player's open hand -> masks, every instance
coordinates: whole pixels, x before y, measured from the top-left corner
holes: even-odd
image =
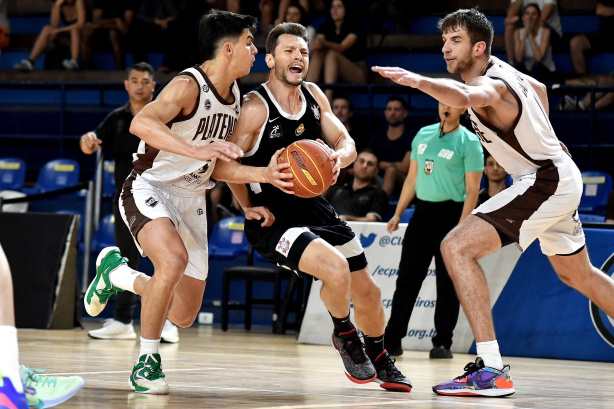
[[[224,140],[214,139],[209,144],[200,146],[195,146],[195,158],[205,161],[215,158],[225,161],[235,160],[243,157],[244,153],[238,146],[233,143]]]
[[[246,219],[251,220],[262,220],[261,226],[266,227],[270,226],[275,222],[275,217],[271,211],[267,207],[261,206],[257,206],[255,207],[250,207],[245,210],[245,215]]]
[[[395,215],[388,221],[387,226],[387,230],[389,233],[393,233],[394,231],[398,230],[398,226],[400,222],[400,217],[399,217]]]
[[[284,169],[290,168],[290,163],[278,163],[280,155],[285,151],[285,148],[281,148],[274,153],[266,169],[266,176],[267,182],[275,186],[287,194],[293,194],[295,193],[291,190],[294,185],[291,180],[293,176],[291,172],[284,172]]]
[[[373,66],[372,71],[379,73],[383,77],[390,79],[396,83],[407,86],[415,88],[418,86],[420,75],[406,70],[398,67],[385,67]]]

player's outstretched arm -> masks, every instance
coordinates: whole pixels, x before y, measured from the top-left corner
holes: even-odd
[[[272,157],[267,167],[255,167],[243,165],[235,161],[217,162],[211,177],[229,183],[270,183],[287,193],[292,193],[289,189],[293,187],[291,174],[282,171],[291,165],[287,163],[278,164],[278,159],[282,152],[281,148]],[[266,108],[260,99],[254,96],[247,96],[244,100],[243,109],[236,126],[228,141],[238,147],[242,151],[247,152],[254,148],[260,131],[266,120],[267,116]]]
[[[486,77],[482,76],[477,77],[465,84],[455,80],[443,78],[434,78],[428,77],[396,67],[376,67],[371,69],[384,77],[392,80],[396,83],[418,89],[430,95],[439,101],[449,106],[460,108],[483,107],[496,105],[501,99],[501,94],[508,91],[502,81],[496,81]]]
[[[197,83],[192,79],[186,76],[179,76],[171,81],[154,101],[145,106],[133,119],[130,128],[130,132],[139,137],[149,145],[157,149],[205,161],[216,158],[226,161],[239,158],[243,153],[236,145],[221,140],[217,140],[205,146],[201,146],[191,141],[182,138],[170,130],[166,124],[170,122],[179,115],[188,115],[193,109],[198,97],[199,89]]]
[[[356,160],[357,154],[354,140],[350,136],[345,127],[333,113],[329,102],[322,90],[315,84],[309,83],[308,85],[316,100],[319,104],[321,113],[321,128],[322,136],[333,149],[331,157],[335,162],[333,170],[333,184],[336,182],[340,169],[348,166]]]

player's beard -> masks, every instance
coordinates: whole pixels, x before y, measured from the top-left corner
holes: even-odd
[[[287,75],[287,68],[283,68],[279,66],[276,65],[275,69],[275,73],[278,78],[283,82],[284,82],[289,85],[294,86],[298,86],[302,83],[304,79],[304,77],[302,74],[299,80],[293,82],[289,80],[288,76]],[[304,70],[303,73],[305,72]]]
[[[472,65],[473,61],[471,57],[471,50],[468,50],[468,51],[463,58],[457,58],[455,68],[451,69],[451,67],[447,67],[449,72],[454,74],[459,73],[459,74],[466,70],[466,69]]]

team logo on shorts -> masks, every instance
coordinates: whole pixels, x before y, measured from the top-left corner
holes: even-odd
[[[151,207],[155,207],[158,203],[159,202],[152,197],[150,197],[145,201],[146,205],[147,205]]]
[[[428,175],[432,174],[434,169],[434,161],[432,160],[428,160],[428,158],[425,162],[425,173]]]
[[[207,98],[204,102],[204,107],[206,110],[210,110],[212,105],[210,100],[208,99]]]
[[[197,215],[199,215],[199,216],[203,214],[204,212],[202,208],[198,208],[196,211]]]
[[[202,91],[206,93],[209,92],[209,88],[206,84],[202,86]]]
[[[313,113],[316,120],[319,120],[321,115],[320,114],[320,110],[318,105],[314,105],[316,106],[311,106],[311,109]]]
[[[277,249],[275,249],[285,255],[287,255],[287,253],[290,247],[290,241],[282,237],[277,246]]]
[[[301,123],[298,128],[297,128],[295,132],[296,136],[298,136],[302,134],[304,132],[305,128],[303,123]]]

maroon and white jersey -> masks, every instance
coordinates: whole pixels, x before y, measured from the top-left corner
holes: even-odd
[[[477,114],[473,109],[469,109],[472,125],[482,144],[505,170],[516,178],[522,175],[533,173],[543,167],[562,160],[568,159],[555,134],[541,101],[525,75],[521,73],[506,63],[495,57],[491,57],[485,76],[503,81],[514,96],[518,104],[519,111],[512,127],[507,133],[502,131]]]
[[[179,75],[190,76],[198,83],[200,90],[194,110],[187,116],[180,114],[167,124],[170,129],[182,138],[195,142],[199,145],[206,145],[217,139],[226,140],[232,133],[237,123],[241,108],[241,91],[238,81],[234,81],[230,88],[234,99],[232,103],[223,100],[207,76],[198,65],[183,71]],[[142,177],[154,185],[171,190],[176,194],[187,196],[196,196],[204,193],[206,189],[212,188],[215,184],[209,179],[217,159],[203,161],[157,149],[141,141],[137,153],[133,154],[134,169]],[[155,94],[154,99],[164,91],[164,87]]]

